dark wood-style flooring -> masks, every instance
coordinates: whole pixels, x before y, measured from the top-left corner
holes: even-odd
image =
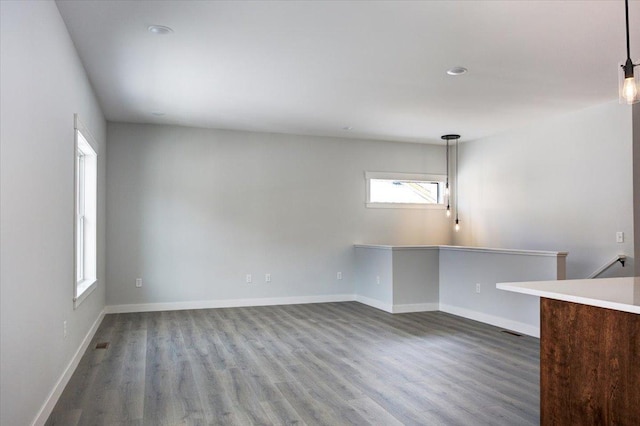
[[[206,425],[215,424],[248,425],[292,424],[305,425],[537,425],[539,421],[539,339],[510,335],[494,327],[440,312],[389,314],[355,302],[317,304],[197,310],[107,315],[48,420],[47,425]],[[97,342],[109,342],[108,349],[94,349]]]

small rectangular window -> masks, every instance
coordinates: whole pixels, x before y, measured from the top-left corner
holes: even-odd
[[[80,123],[76,115],[75,142],[75,264],[74,306],[77,307],[95,288],[97,281],[97,154],[89,140],[95,143],[88,132]]]
[[[376,172],[365,172],[366,184],[366,206],[374,208],[444,208],[444,194],[446,175],[398,173]]]

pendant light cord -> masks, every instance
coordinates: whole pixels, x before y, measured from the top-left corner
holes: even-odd
[[[626,25],[626,39],[627,55],[627,59],[630,60],[630,47],[629,26],[629,15],[628,0],[625,0],[625,5]]]
[[[446,188],[449,189],[449,140],[446,140]],[[448,193],[447,196],[448,197],[449,197]]]
[[[459,204],[458,183],[458,144],[459,138],[456,138],[456,142],[455,147],[456,147],[455,168],[455,197],[456,217],[456,221],[458,221]]]
[[[446,141],[446,190],[445,192],[447,205],[446,210],[447,217],[450,217],[453,213],[450,208],[450,202],[454,200],[454,208],[456,211],[456,227],[458,220],[457,202],[458,200],[457,190],[458,188],[457,184],[458,154],[458,141],[461,135],[453,134],[447,134],[440,137]],[[454,184],[452,185],[454,194],[450,193],[452,192],[449,185],[450,182],[449,178],[450,173],[450,140],[455,140],[456,155],[455,158],[455,166],[453,171],[455,180]]]

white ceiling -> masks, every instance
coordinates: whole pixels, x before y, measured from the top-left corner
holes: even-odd
[[[617,99],[618,65],[625,60],[624,0],[594,1],[254,1],[56,1],[91,80],[108,121],[175,124],[200,127],[437,143],[443,133],[460,133],[463,140],[472,140],[551,116]],[[632,60],[640,62],[640,1],[630,2]],[[174,34],[156,36],[146,30],[152,23],[172,27]],[[470,69],[466,76],[448,77],[446,69],[460,65]]]

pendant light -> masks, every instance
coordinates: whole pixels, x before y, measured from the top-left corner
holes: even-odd
[[[448,186],[448,179],[449,175],[448,168],[449,140],[455,140],[456,155],[455,158],[455,166],[454,171],[455,175],[455,191],[454,189],[456,215],[455,222],[455,231],[459,231],[460,227],[459,223],[458,206],[458,141],[461,135],[453,134],[449,134],[441,136],[441,138],[447,141],[447,188]],[[449,201],[449,197],[447,197],[447,214],[448,218],[451,215]]]
[[[446,216],[449,217],[451,216],[450,204],[449,201],[450,197],[449,180],[449,135],[445,135],[440,138],[446,140],[446,179],[445,190],[444,195],[447,203],[446,210]]]
[[[621,77],[621,81],[619,95],[620,103],[633,104],[640,101],[639,86],[638,78],[634,74],[634,67],[640,65],[640,64],[633,64],[630,55],[629,26],[629,19],[628,0],[625,0],[626,33],[626,38],[627,58],[625,64],[621,66],[622,70]]]
[[[458,180],[458,151],[459,153],[458,144],[460,136],[458,135],[455,141],[455,148],[456,153],[455,164],[455,195],[456,207],[455,230],[457,233],[460,229],[459,220],[459,203]]]

